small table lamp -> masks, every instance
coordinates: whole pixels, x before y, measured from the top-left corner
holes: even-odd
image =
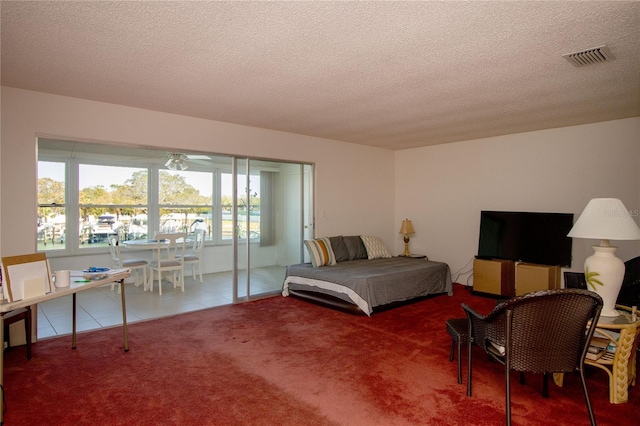
[[[571,238],[580,238],[601,239],[600,246],[593,246],[594,254],[587,258],[584,265],[585,277],[588,287],[602,297],[604,304],[600,316],[609,317],[615,317],[620,314],[614,308],[624,278],[625,266],[623,262],[615,256],[616,247],[610,245],[609,240],[640,240],[640,229],[632,218],[625,206],[619,199],[607,198],[591,199],[568,234]]]
[[[411,256],[411,253],[409,251],[409,244],[410,238],[408,236],[415,233],[411,220],[405,219],[402,223],[399,233],[404,235],[404,239],[405,247],[404,252],[401,256]]]

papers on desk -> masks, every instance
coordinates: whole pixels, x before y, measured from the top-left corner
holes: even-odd
[[[70,274],[72,282],[81,282],[82,280],[93,281],[103,280],[116,275],[121,274],[125,272],[130,273],[130,268],[115,269],[111,269],[105,268],[109,270],[104,272],[88,273],[83,270],[72,270]]]
[[[1,258],[4,272],[4,281],[2,287],[3,295],[6,300],[10,302],[41,296],[47,293],[51,292],[51,274],[49,264],[44,253],[38,253],[25,255],[6,257]]]

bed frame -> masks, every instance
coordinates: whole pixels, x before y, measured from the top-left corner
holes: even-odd
[[[448,264],[421,259],[395,258],[386,259],[363,259],[340,262],[335,265],[314,268],[309,264],[292,265],[288,267],[283,287],[283,296],[292,296],[313,303],[350,313],[370,315],[377,312],[431,296],[445,293],[452,294],[452,286]]]

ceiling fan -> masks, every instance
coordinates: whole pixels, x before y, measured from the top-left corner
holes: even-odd
[[[178,170],[183,171],[188,169],[188,163],[192,163],[194,162],[201,163],[205,165],[210,165],[211,161],[211,157],[204,155],[189,155],[181,153],[176,153],[168,152],[167,155],[168,159],[164,166],[171,170]]]
[[[183,171],[188,169],[186,162],[188,158],[185,154],[177,153],[168,153],[168,160],[164,165],[170,170],[179,170]]]

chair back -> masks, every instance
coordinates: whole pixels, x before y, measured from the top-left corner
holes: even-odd
[[[119,239],[118,235],[111,235],[107,238],[108,240],[111,258],[111,268],[122,268],[121,257],[119,247]]]
[[[154,249],[155,259],[159,267],[166,267],[175,266],[176,263],[180,264],[184,255],[186,240],[186,233],[159,233],[155,235],[156,245]]]
[[[196,257],[201,258],[202,252],[204,247],[205,237],[206,230],[202,229],[197,229],[194,233],[194,239],[193,244],[191,248],[191,254],[195,255]]]
[[[543,373],[548,372],[571,372],[581,368],[603,304],[602,299],[594,292],[578,289],[562,289],[536,292],[513,298],[499,304],[484,318],[468,315],[471,320],[474,339],[486,350],[490,342],[505,349],[504,358],[509,364],[509,368],[514,370]],[[487,351],[492,354],[491,348]]]

